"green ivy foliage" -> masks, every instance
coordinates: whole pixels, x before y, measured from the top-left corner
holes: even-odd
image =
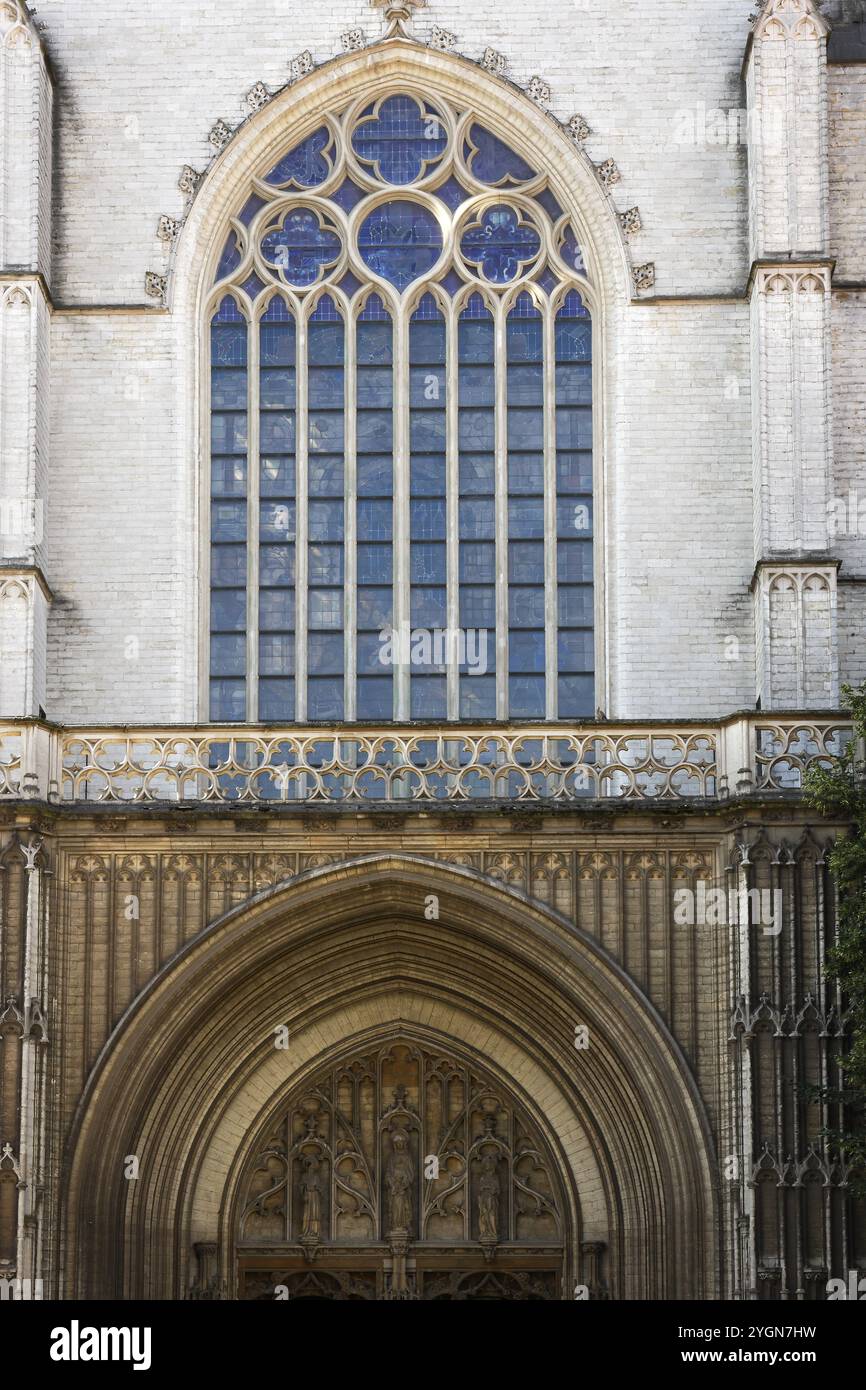
[[[849,821],[848,834],[838,837],[828,863],[837,888],[839,901],[837,938],[828,960],[829,972],[840,984],[846,1000],[850,1042],[837,1085],[814,1093],[827,1102],[845,1104],[845,1129],[825,1132],[836,1150],[843,1150],[856,1171],[851,1186],[860,1195],[866,1195],[866,990],[866,763],[862,754],[866,737],[866,682],[858,688],[843,687],[844,707],[852,713],[855,735],[842,754],[832,760],[832,766],[815,768],[807,776],[804,789],[808,802],[822,814]]]

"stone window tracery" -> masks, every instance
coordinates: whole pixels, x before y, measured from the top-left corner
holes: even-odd
[[[407,91],[388,91],[375,102],[357,102],[296,141],[251,187],[221,246],[207,303],[211,474],[209,715],[216,722],[562,719],[589,717],[595,710],[592,485],[592,293],[578,229],[552,192],[546,175],[473,114]]]

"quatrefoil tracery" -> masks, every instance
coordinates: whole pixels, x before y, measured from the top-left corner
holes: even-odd
[[[531,167],[528,153],[512,147],[486,127],[472,111],[457,113],[440,100],[434,106],[421,92],[388,90],[376,103],[356,101],[339,116],[324,117],[250,185],[246,202],[232,222],[219,260],[216,285],[242,287],[252,301],[274,281],[302,296],[325,282],[354,292],[353,282],[378,281],[401,297],[451,264],[449,293],[453,295],[461,284],[502,291],[532,278],[547,292],[567,274],[585,282],[589,278],[581,231],[550,189],[547,176]]]

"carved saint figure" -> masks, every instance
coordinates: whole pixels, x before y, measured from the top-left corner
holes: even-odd
[[[302,1236],[319,1238],[321,1219],[321,1188],[320,1173],[321,1165],[316,1155],[305,1155],[303,1159],[304,1170],[301,1180],[301,1189],[303,1201],[303,1223]]]
[[[479,1235],[482,1240],[498,1240],[499,1212],[501,1187],[496,1156],[488,1153],[482,1159],[478,1189],[479,1195]]]
[[[412,1191],[415,1175],[414,1166],[409,1150],[409,1134],[404,1128],[398,1127],[392,1133],[392,1150],[386,1170],[385,1182],[388,1198],[389,1230],[395,1232],[408,1230],[412,1220]]]

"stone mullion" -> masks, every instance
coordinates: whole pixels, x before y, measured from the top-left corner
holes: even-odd
[[[259,678],[259,585],[260,561],[260,329],[258,320],[254,314],[247,322],[247,566],[247,723],[258,722]]]
[[[344,645],[344,707],[346,720],[352,722],[356,720],[357,700],[357,511],[358,505],[357,458],[357,316],[346,309],[344,316],[344,351],[345,359],[344,404],[344,592],[345,618]]]
[[[394,509],[393,548],[394,582],[393,597],[394,629],[397,639],[397,660],[394,666],[395,719],[399,722],[407,722],[411,716],[411,655],[404,650],[403,634],[411,631],[410,483],[410,399],[409,376],[409,328],[405,308],[402,304],[394,319],[393,335],[395,367],[394,390]]]
[[[460,590],[459,569],[459,373],[459,336],[458,317],[452,300],[446,316],[446,569],[448,626],[451,633],[460,630],[459,594]],[[459,663],[450,660],[447,667],[447,716],[449,720],[458,720],[460,716],[460,678]]]
[[[509,707],[509,649],[508,626],[509,577],[508,554],[508,469],[507,352],[506,316],[502,301],[498,299],[494,313],[495,339],[495,536],[496,558],[496,671],[497,719],[508,719]]]
[[[556,720],[558,710],[557,524],[557,475],[555,322],[549,296],[542,307],[544,340],[543,364],[544,382],[544,531],[546,539],[544,550],[545,618],[546,720]]]
[[[297,338],[296,361],[296,495],[295,606],[296,648],[295,705],[297,722],[305,722],[307,715],[307,670],[308,540],[308,493],[309,421],[308,398],[308,312],[304,307],[295,317]]]

